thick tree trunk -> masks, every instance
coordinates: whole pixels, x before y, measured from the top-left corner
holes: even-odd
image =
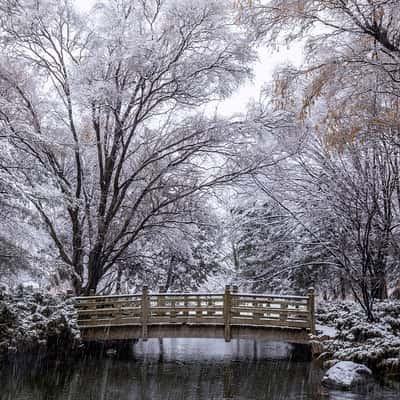
[[[88,270],[88,281],[83,291],[85,295],[88,295],[92,293],[96,293],[98,285],[100,281],[102,276],[99,272],[99,270],[96,264],[91,266],[89,263]]]
[[[170,261],[167,273],[167,277],[165,287],[165,291],[166,293],[173,284],[174,282],[173,268],[174,266],[175,257],[173,256],[172,256]]]
[[[93,292],[96,293],[97,288],[99,283],[103,276],[103,264],[101,261],[101,254],[102,244],[98,242],[94,247],[90,253],[87,267],[88,269],[88,280],[86,285],[83,291],[87,295]]]
[[[383,265],[378,265],[378,266],[374,268],[375,275],[371,278],[372,288],[372,297],[379,300],[384,300],[388,298],[388,294],[386,276],[385,269]]]
[[[380,300],[384,300],[388,298],[388,295],[387,284],[385,276],[379,275],[374,278],[374,287],[372,292],[372,296],[376,299]]]
[[[71,277],[72,285],[75,295],[81,295],[82,293],[82,280],[75,274]],[[75,269],[76,271],[76,268]]]
[[[346,298],[346,282],[345,278],[341,273],[340,278],[340,292],[341,300],[343,300],[343,302]]]

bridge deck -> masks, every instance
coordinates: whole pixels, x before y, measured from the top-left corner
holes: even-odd
[[[223,338],[228,342],[232,338],[247,338],[290,341],[289,342],[306,343],[310,334],[315,332],[314,309],[314,296],[311,290],[307,296],[295,296],[247,294],[233,292],[227,287],[224,294],[202,293],[149,293],[145,287],[141,294],[125,295],[76,297],[75,301],[78,317],[78,323],[83,340],[115,340],[122,339],[176,337]]]

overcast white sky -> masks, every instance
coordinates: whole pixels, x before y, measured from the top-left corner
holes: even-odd
[[[259,49],[259,61],[255,64],[254,69],[255,77],[253,83],[249,83],[243,86],[228,99],[223,102],[219,107],[219,109],[222,113],[226,114],[238,112],[242,112],[244,108],[250,99],[259,97],[260,90],[263,84],[271,80],[275,69],[281,64],[287,63],[289,62],[296,65],[300,64],[302,60],[302,51],[301,46],[289,49],[281,50],[278,52],[273,52],[269,49],[263,48]]]
[[[253,98],[258,98],[260,90],[264,83],[270,81],[276,67],[282,64],[290,62],[296,65],[300,64],[302,60],[302,50],[301,46],[286,49],[282,49],[278,52],[273,52],[269,49],[261,48],[259,51],[259,61],[254,66],[255,77],[253,82],[245,84],[228,99],[218,105],[218,111],[226,115],[242,112],[249,101]],[[78,7],[85,11],[89,11],[95,0],[74,0]]]

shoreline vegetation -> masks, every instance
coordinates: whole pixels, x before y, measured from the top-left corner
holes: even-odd
[[[312,342],[312,349],[314,357],[321,362],[324,369],[330,368],[340,361],[350,361],[365,365],[378,375],[400,375],[400,300],[388,300],[376,303],[375,311],[376,315],[376,322],[367,322],[361,307],[353,302],[346,302],[320,303],[316,311],[317,333]]]
[[[73,299],[61,294],[55,295],[32,289],[19,286],[13,293],[0,290],[0,362],[9,361],[21,354],[35,353],[44,357],[51,355],[62,357],[72,355],[74,351],[78,351],[81,345],[80,336],[74,317]]]

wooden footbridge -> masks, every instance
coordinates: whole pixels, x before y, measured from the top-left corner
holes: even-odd
[[[75,304],[78,316],[78,323],[83,341],[98,341],[159,338],[224,338],[227,342],[234,338],[288,341],[292,343],[308,343],[310,334],[315,334],[314,301],[314,293],[311,288],[306,296],[294,296],[250,294],[238,293],[235,288],[231,291],[230,287],[226,287],[225,292],[220,294],[208,293],[149,293],[148,288],[144,287],[141,294],[76,297]]]

